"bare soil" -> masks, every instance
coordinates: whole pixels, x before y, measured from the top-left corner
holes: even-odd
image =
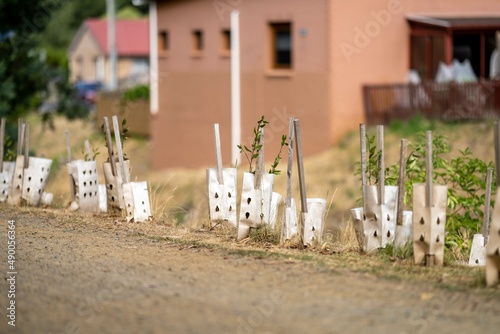
[[[362,255],[355,252],[337,252],[331,249],[313,250],[294,250],[263,244],[258,247],[245,243],[236,243],[231,237],[219,232],[173,227],[160,222],[127,225],[121,218],[104,215],[70,214],[64,210],[15,208],[0,203],[0,217],[2,224],[0,231],[0,267],[5,279],[1,281],[0,306],[1,312],[0,333],[425,333],[497,333],[500,326],[500,289],[484,288],[482,270],[465,267],[424,268],[375,255]],[[7,221],[16,220],[16,327],[8,326],[6,316],[8,284],[7,245]]]

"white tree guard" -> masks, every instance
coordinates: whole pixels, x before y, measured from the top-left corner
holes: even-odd
[[[276,192],[272,192],[271,202],[270,207],[270,211],[269,224],[273,230],[276,226],[278,218],[279,208],[283,201],[283,196],[280,194]]]
[[[12,205],[17,205],[21,204],[22,192],[24,172],[24,155],[18,155],[15,162],[14,174],[9,189],[9,195],[7,199],[7,202]]]
[[[107,206],[108,210],[115,208],[121,210],[125,209],[123,198],[123,179],[121,174],[121,170],[120,166],[118,162],[116,162],[116,168],[117,175],[113,176],[111,168],[111,163],[107,162],[103,162],[103,168],[105,179],[107,194]],[[124,162],[127,179],[130,179],[130,160],[125,160]]]
[[[237,196],[236,192],[237,186],[237,170],[234,168],[225,168],[222,170],[223,176],[223,185],[219,184],[217,177],[217,170],[214,168],[210,168],[205,172],[207,173],[208,195],[210,221],[214,223],[222,221],[227,221],[236,228],[237,224],[237,205],[236,200]]]
[[[3,172],[0,173],[0,202],[5,202],[7,199],[9,191],[9,188],[11,184],[13,178],[15,167],[15,162],[3,162]]]
[[[412,236],[412,229],[413,211],[403,211],[402,225],[396,225],[396,232],[394,242],[394,246],[397,248],[402,248],[406,246],[406,244],[411,243],[413,239]]]
[[[103,213],[107,212],[107,189],[106,184],[99,184],[98,186],[99,202],[99,206],[100,212],[104,212]]]
[[[468,265],[471,266],[484,266],[486,262],[486,248],[484,242],[485,242],[484,237],[482,234],[474,234]]]
[[[488,286],[492,286],[498,284],[500,281],[500,192],[498,189],[497,192],[495,202],[495,206],[493,210],[488,240],[486,247],[486,282]]]
[[[67,164],[68,172],[74,185],[74,192],[75,204],[72,203],[70,207],[73,209],[79,209],[86,212],[99,212],[99,191],[97,166],[95,161],[75,160]]]
[[[132,221],[137,222],[143,222],[151,218],[151,213],[147,182],[130,182],[123,184],[123,190],[124,202],[126,210],[126,217],[128,222]]]
[[[363,214],[363,207],[359,207],[350,210],[351,214],[351,217],[359,246],[365,253],[367,249],[377,248],[377,240],[373,239],[372,241],[376,241],[374,245],[368,245],[367,242],[372,239],[365,238],[363,224],[364,219]]]
[[[315,241],[321,243],[326,210],[326,200],[321,198],[307,198],[307,204],[308,212],[304,213],[305,217],[304,224],[304,245],[312,245]]]
[[[298,234],[298,220],[296,204],[293,198],[292,197],[290,207],[285,207],[284,211],[285,221],[286,223],[284,227],[285,230],[283,234],[284,238],[284,240],[289,240],[291,239]]]
[[[374,186],[367,186],[365,190],[367,203],[364,204],[364,218],[366,219],[363,223],[366,238],[378,240],[377,242],[369,240],[368,244],[378,244],[378,248],[383,248],[388,244],[392,244],[395,237],[395,230],[397,214],[397,208],[398,186],[384,186],[384,195],[385,203],[379,204],[377,186],[373,185]],[[371,251],[373,249],[367,249],[367,251]]]
[[[397,206],[398,186],[384,186],[385,203],[378,205],[378,198],[377,185],[365,187],[366,197],[366,203],[364,203],[364,208],[356,208],[351,210],[351,215],[359,244],[364,252],[369,252],[379,248],[384,248],[387,244],[391,244],[394,242],[396,231]]]
[[[29,157],[29,167],[24,169],[22,192],[22,199],[26,201],[27,204],[33,206],[37,206],[41,204],[42,194],[46,185],[52,163],[51,159],[33,157]]]
[[[426,207],[425,184],[421,183],[413,185],[413,243],[415,264],[421,264],[427,255],[433,255],[435,260],[435,265],[443,266],[446,216],[447,192],[447,187],[443,185],[433,185],[432,189],[434,202],[431,207]]]
[[[273,183],[274,179],[274,174],[262,174],[261,189],[254,189],[255,181],[255,175],[247,172],[243,174],[243,181],[240,208],[240,215],[238,227],[238,240],[248,237],[249,233],[250,227],[258,227],[269,222]]]

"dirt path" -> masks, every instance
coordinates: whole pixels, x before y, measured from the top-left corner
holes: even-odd
[[[69,216],[54,211],[15,209],[0,204],[1,229],[0,234],[0,268],[5,278],[1,284],[0,301],[2,318],[0,333],[425,333],[497,333],[500,326],[500,302],[498,290],[480,289],[466,292],[450,291],[421,282],[409,284],[397,279],[389,279],[334,266],[320,261],[307,261],[285,256],[260,256],[258,252],[242,252],[221,248],[202,247],[198,244],[150,237],[128,231],[125,224],[117,223],[110,218],[104,220],[91,216]],[[7,325],[6,310],[8,304],[7,223],[10,218],[16,220],[16,327]]]

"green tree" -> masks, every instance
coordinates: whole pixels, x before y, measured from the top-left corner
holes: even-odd
[[[40,102],[39,92],[45,88],[47,83],[46,68],[42,57],[37,48],[36,36],[43,32],[50,20],[53,11],[58,8],[59,2],[52,0],[33,0],[28,2],[20,0],[0,0],[0,117],[6,117],[10,124],[14,124],[18,117],[24,116],[28,111],[37,106]],[[11,138],[16,139],[16,131],[9,125],[7,132]]]

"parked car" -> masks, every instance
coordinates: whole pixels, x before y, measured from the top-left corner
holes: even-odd
[[[100,82],[96,81],[92,82],[78,81],[75,83],[75,87],[77,91],[77,96],[83,100],[85,102],[91,105],[95,104],[96,100],[96,96],[98,91],[102,90],[103,86],[104,85]]]

